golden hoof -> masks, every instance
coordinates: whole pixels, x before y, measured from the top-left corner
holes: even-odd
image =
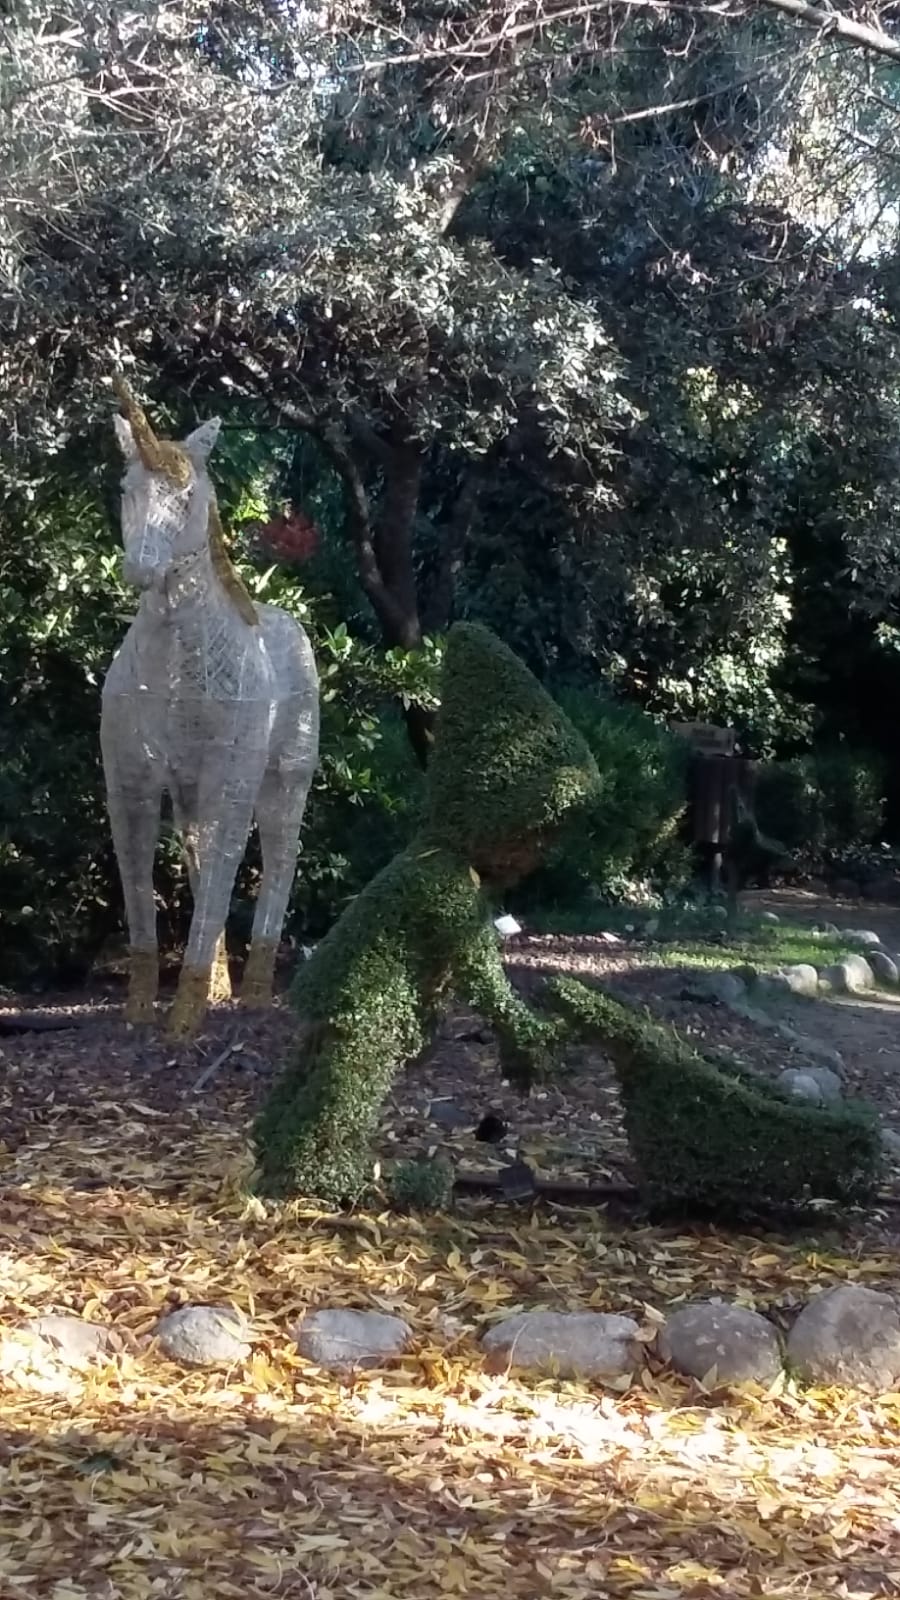
[[[206,1014],[211,972],[211,968],[197,969],[182,966],[176,996],[169,1015],[166,1032],[171,1039],[188,1039],[194,1037],[199,1030]]]
[[[271,1004],[273,994],[274,970],[279,942],[271,940],[256,940],[251,946],[245,967],[240,997],[242,1005],[250,1009],[263,1009]]]
[[[158,989],[158,953],[154,951],[132,949],[129,954],[129,986],[124,1012],[125,1019],[128,1023],[139,1025],[152,1023],[155,1018],[155,1005]]]

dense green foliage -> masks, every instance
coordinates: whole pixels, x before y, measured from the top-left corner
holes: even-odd
[[[885,763],[841,746],[823,747],[805,755],[774,763],[759,770],[754,797],[756,813],[762,827],[778,836],[798,859],[816,863],[877,845],[883,837],[885,824]]]
[[[562,978],[552,985],[552,994],[568,1019],[589,1037],[595,1038],[613,1062],[620,1088],[630,1149],[639,1169],[641,1187],[649,1203],[659,1206],[694,1205],[720,1213],[758,1213],[769,1208],[792,1208],[823,1198],[856,1205],[871,1200],[881,1168],[880,1141],[876,1118],[866,1107],[849,1103],[833,1109],[798,1105],[765,1080],[720,1060],[708,1060],[678,1038],[674,1031],[575,981]]]
[[[478,625],[457,624],[450,634],[442,679],[439,735],[430,766],[425,834],[454,850],[493,883],[515,882],[533,869],[565,822],[584,817],[599,791],[598,772],[588,746],[528,670],[497,637]]]
[[[687,804],[688,749],[684,741],[670,732],[662,721],[602,690],[561,686],[554,696],[589,748],[602,779],[590,811],[580,817],[576,837],[562,839],[554,860],[533,875],[510,903],[525,910],[552,904],[573,906],[599,894],[609,897],[681,887],[692,875],[695,866],[681,827]]]
[[[296,1057],[285,1067],[255,1125],[259,1187],[269,1195],[298,1192],[335,1203],[358,1198],[371,1174],[371,1140],[383,1101],[397,1068],[423,1048],[441,1001],[453,994],[477,1008],[496,1031],[504,1074],[526,1088],[545,1068],[559,1039],[559,1025],[532,1012],[515,994],[502,968],[482,874],[488,882],[504,881],[533,867],[557,830],[590,803],[598,784],[598,772],[583,741],[523,665],[496,639],[479,626],[459,624],[449,633],[423,831],[366,887],[299,971],[290,997],[300,1019]]]
[[[398,1162],[391,1171],[389,1183],[391,1201],[394,1207],[401,1209],[427,1211],[446,1210],[451,1203],[454,1181],[452,1168],[447,1160],[439,1157],[435,1159],[421,1158]]]
[[[397,698],[420,759],[427,753],[436,639],[459,617],[486,622],[546,680],[648,707],[655,716],[710,719],[736,726],[744,752],[763,758],[857,740],[886,760],[887,827],[900,825],[900,773],[888,708],[900,698],[900,510],[895,445],[900,427],[900,270],[896,225],[897,64],[844,47],[809,49],[815,35],[769,6],[693,9],[613,1],[557,10],[527,1],[509,34],[480,0],[399,9],[375,0],[323,9],[238,0],[201,19],[192,0],[133,4],[124,28],[106,5],[83,0],[63,30],[46,28],[46,7],[24,0],[3,21],[0,50],[5,185],[0,207],[0,895],[2,974],[83,970],[119,915],[95,749],[98,684],[132,604],[115,577],[108,378],[117,359],[172,424],[223,412],[226,446],[215,467],[223,504],[247,527],[289,499],[318,520],[321,544],[302,572],[257,564],[256,587],[305,616],[328,677],[323,764],[310,807],[294,904],[295,928],[318,931],[410,835],[422,791],[384,711]],[[684,865],[670,827],[679,802],[640,727],[609,711],[597,749],[607,783],[586,866],[540,890],[562,895],[644,876],[678,880]],[[835,854],[866,833],[858,795],[812,828]],[[170,851],[159,883],[174,940],[182,925],[183,879]],[[777,838],[802,830],[766,816],[763,829]],[[238,923],[245,919],[252,865],[238,889]]]

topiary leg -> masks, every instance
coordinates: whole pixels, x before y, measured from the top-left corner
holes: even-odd
[[[259,1192],[274,1197],[297,1194],[336,1205],[359,1200],[371,1182],[373,1173],[372,1139],[390,1082],[405,1053],[396,1038],[375,1039],[369,1031],[361,1041],[348,1030],[328,1028],[304,1031],[294,1063],[283,1073],[255,1124],[254,1133],[258,1159],[256,1185]]]
[[[501,1068],[510,1080],[525,1091],[551,1071],[568,1031],[560,1019],[542,1017],[522,1001],[511,986],[503,968],[493,931],[486,926],[467,936],[453,963],[453,984],[460,997],[472,1005],[495,1029],[499,1040]]]
[[[881,1161],[877,1123],[867,1107],[852,1103],[820,1108],[794,1102],[766,1079],[707,1058],[681,1040],[674,1030],[574,980],[561,978],[550,985],[550,992],[582,1034],[596,1038],[615,1068],[623,1103],[627,1134],[647,1198],[657,1204],[689,1203],[726,1212],[758,1212],[775,1207],[794,1207],[822,1197],[857,1204],[870,1198],[879,1176]]]

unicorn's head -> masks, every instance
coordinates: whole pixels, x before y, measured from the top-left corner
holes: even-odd
[[[205,466],[221,428],[218,418],[203,423],[178,443],[157,438],[144,412],[121,377],[113,381],[122,411],[114,420],[118,441],[126,462],[121,513],[125,581],[140,589],[166,593],[172,579],[208,550],[214,572],[247,622],[257,622],[255,608],[225,551],[214,491]]]

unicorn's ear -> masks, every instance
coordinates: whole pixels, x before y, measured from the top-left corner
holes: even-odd
[[[183,447],[193,459],[203,465],[206,461],[214,448],[221,426],[221,419],[213,418],[202,423],[183,439]]]
[[[119,413],[115,413],[113,418],[114,428],[119,446],[127,464],[131,465],[138,458],[138,450],[131,425],[127,419]]]

